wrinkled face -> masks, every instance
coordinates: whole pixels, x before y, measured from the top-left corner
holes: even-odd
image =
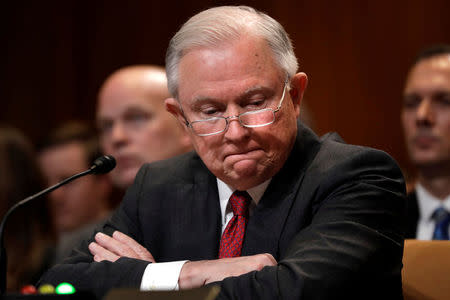
[[[179,67],[179,99],[186,118],[189,122],[219,116],[235,116],[246,111],[264,108],[276,108],[282,95],[286,76],[275,63],[269,48],[262,39],[247,37],[231,43],[222,45],[217,48],[198,48],[190,51],[181,59]],[[231,119],[228,130],[220,134],[209,136],[198,136],[189,130],[192,143],[205,164],[217,177],[237,189],[244,190],[257,185],[272,177],[284,164],[291,150],[297,131],[296,122],[299,102],[293,103],[290,93],[287,91],[280,111],[275,114],[274,124],[257,128],[247,128],[242,126],[237,119]],[[179,121],[183,121],[179,114]]]
[[[421,61],[411,70],[407,80],[404,92],[404,100],[402,116],[402,120],[407,146],[411,160],[419,167],[436,166],[444,167],[443,163],[448,167],[450,163],[450,55],[439,55]]]
[[[118,78],[108,84],[100,94],[97,113],[98,126],[100,130],[100,141],[104,153],[113,155],[116,159],[118,165],[110,174],[115,185],[125,188],[131,185],[140,167],[145,163],[168,158],[181,153],[186,150],[182,145],[182,129],[173,117],[165,110],[164,99],[168,97],[167,88],[163,85],[153,88],[143,81],[142,76],[138,78],[132,76],[124,78]]]
[[[76,180],[57,189],[49,194],[50,208],[53,222],[57,231],[64,232],[71,231],[84,225],[95,221],[99,213],[97,204],[105,199],[100,199],[99,188],[97,178],[93,176],[86,176]],[[89,168],[85,153],[81,145],[77,143],[72,143],[65,145],[51,147],[40,154],[39,159],[40,165],[49,185],[53,185],[77,173],[84,171]]]

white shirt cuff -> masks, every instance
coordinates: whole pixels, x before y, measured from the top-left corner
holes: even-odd
[[[182,261],[178,261],[161,263],[154,263],[148,264],[144,272],[141,283],[140,288],[141,291],[169,290],[179,290],[178,281],[182,267],[188,261],[186,260]]]

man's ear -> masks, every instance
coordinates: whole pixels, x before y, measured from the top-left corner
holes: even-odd
[[[303,98],[304,93],[306,89],[308,81],[307,75],[303,72],[299,72],[292,77],[291,80],[290,85],[291,83],[290,95],[293,102],[294,108],[296,112],[296,116],[299,117],[300,113],[300,105]]]
[[[180,106],[179,102],[174,98],[167,98],[165,101],[165,106],[167,111],[170,113],[181,123],[182,127],[186,129],[186,120]]]
[[[166,110],[174,116],[179,121],[178,125],[180,125],[180,132],[181,134],[180,139],[180,143],[182,151],[182,152],[186,152],[192,150],[192,143],[190,135],[190,131],[186,124],[186,120],[180,105],[178,101],[173,98],[169,98],[165,100],[165,104]]]

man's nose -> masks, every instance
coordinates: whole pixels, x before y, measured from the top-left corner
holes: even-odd
[[[420,103],[417,109],[416,114],[416,118],[418,123],[432,123],[434,120],[434,113],[431,101],[432,100],[428,98],[424,98]]]
[[[113,145],[121,144],[121,143],[125,142],[125,141],[127,137],[127,133],[124,127],[121,123],[115,123],[113,127],[111,133],[111,140]]]
[[[249,135],[249,128],[246,127],[241,124],[238,116],[233,116],[228,119],[228,123],[229,122],[227,131],[225,133],[225,137],[230,140],[237,140],[248,137]]]

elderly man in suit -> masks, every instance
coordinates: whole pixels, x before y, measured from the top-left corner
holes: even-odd
[[[168,84],[172,97],[166,100],[166,107],[184,126],[196,151],[168,160],[149,164],[141,168],[132,187],[128,191],[122,204],[102,231],[81,247],[76,255],[48,273],[41,282],[70,281],[80,288],[92,290],[100,296],[113,287],[127,286],[138,287],[142,290],[165,289],[187,289],[215,283],[221,287],[219,299],[312,299],[377,297],[401,299],[401,262],[403,247],[404,182],[400,171],[393,159],[383,152],[367,148],[347,145],[335,134],[319,138],[309,129],[297,121],[300,111],[300,103],[307,84],[307,74],[298,71],[297,61],[287,34],[279,23],[267,15],[246,7],[217,7],[199,13],[186,22],[171,40],[166,57]]]
[[[407,238],[415,238],[423,240],[449,240],[450,208],[450,45],[437,45],[426,49],[419,53],[409,73],[405,84],[402,117],[402,122],[409,156],[417,171],[417,183],[413,192],[408,195],[408,226],[406,234]]]

